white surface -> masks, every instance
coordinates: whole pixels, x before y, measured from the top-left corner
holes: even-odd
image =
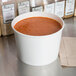
[[[36,7],[32,8],[32,12],[42,12],[43,10],[43,6],[38,6],[40,7]]]
[[[48,4],[48,1],[47,0],[43,0],[44,5]]]
[[[30,0],[31,6],[31,7],[35,7],[35,0]]]
[[[2,0],[2,2],[7,2],[9,0]]]
[[[44,6],[44,12],[50,13],[54,14],[55,8],[54,10],[55,6],[54,8],[55,4],[53,3],[45,5]]]
[[[60,1],[62,2],[56,2],[55,5],[55,14],[59,16],[59,17],[63,17],[64,15],[64,13],[65,1]]]
[[[19,56],[21,60],[25,63],[35,66],[41,66],[46,65],[52,63],[55,59],[56,61],[56,59],[58,55],[60,43],[62,31],[64,26],[64,23],[62,19],[55,15],[47,13],[37,12],[31,12],[33,13],[29,13],[21,15],[15,18],[12,23],[12,27],[15,33],[16,43],[19,51],[17,52],[19,52]],[[40,16],[44,17],[48,17],[56,20],[62,25],[62,29],[55,33],[50,35],[40,36],[35,36],[25,35],[21,33],[19,33],[19,32],[15,30],[13,26],[19,21],[26,18],[31,17],[39,17],[37,16],[41,17]]]
[[[65,15],[69,15],[74,14],[74,12],[75,0],[66,0],[66,8]]]
[[[15,17],[15,9],[14,4],[11,4],[7,5],[3,5],[2,7],[3,17],[4,23],[8,23],[14,19]]]
[[[29,1],[24,1],[26,2],[19,2],[18,5],[18,11],[19,15],[22,14],[29,12],[30,12],[30,6]]]

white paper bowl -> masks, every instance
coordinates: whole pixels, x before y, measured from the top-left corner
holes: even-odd
[[[64,27],[64,23],[62,19],[59,17],[53,14],[51,14],[43,12],[29,12],[31,13],[27,13],[19,16],[15,18],[12,22],[12,24],[11,24],[14,31],[16,42],[16,43],[18,50],[19,57],[24,63],[35,66],[41,66],[49,64],[56,60],[56,59],[58,56],[60,43],[61,39],[62,31]],[[33,17],[39,17],[37,16],[42,17],[48,17],[54,19],[59,22],[62,26],[62,27],[58,32],[48,35],[40,36],[36,36],[26,35],[19,32],[14,29],[14,25],[19,21],[26,18]]]

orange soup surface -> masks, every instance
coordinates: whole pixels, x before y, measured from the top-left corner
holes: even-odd
[[[36,36],[49,35],[54,33],[58,31],[62,28],[61,24],[55,20],[47,17],[29,17],[31,18],[27,18],[20,21],[16,23],[14,27],[15,29],[16,30],[21,33],[29,35]]]

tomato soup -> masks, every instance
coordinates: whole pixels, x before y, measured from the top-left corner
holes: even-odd
[[[29,17],[31,18],[27,18],[22,20],[15,24],[14,28],[16,28],[14,29],[21,33],[34,36],[39,36],[52,34],[58,31],[62,28],[61,24],[55,20],[47,17]]]

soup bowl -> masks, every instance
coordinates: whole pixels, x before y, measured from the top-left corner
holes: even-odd
[[[53,14],[42,12],[28,12],[30,13],[23,14],[19,16],[18,16],[13,20],[11,25],[13,30],[14,30],[15,38],[16,43],[18,51],[18,56],[21,60],[23,62],[30,65],[35,66],[42,66],[47,65],[51,63],[57,59],[59,51],[60,43],[61,39],[62,31],[64,27],[64,21],[62,20],[63,19]],[[61,24],[62,28],[58,31],[52,34],[48,35],[39,36],[35,36],[23,34],[19,32],[14,28],[15,24],[23,19],[29,18],[32,17],[46,17],[51,18],[57,21]]]

